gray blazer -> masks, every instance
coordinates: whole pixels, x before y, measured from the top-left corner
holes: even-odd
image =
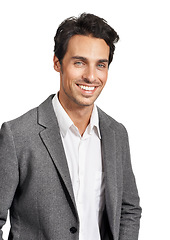
[[[5,224],[8,210],[10,209],[10,213],[11,227],[9,237],[10,240],[78,240],[79,222],[69,171],[57,121],[52,105],[52,94],[48,99],[39,106],[20,117],[12,121],[3,124],[0,133],[0,229]],[[127,132],[123,126],[104,113],[102,110],[98,109],[102,143],[103,162],[105,174],[105,208],[100,230],[102,240],[138,240],[139,223],[141,212],[136,184],[131,165]],[[2,230],[0,230],[0,239],[2,240]]]

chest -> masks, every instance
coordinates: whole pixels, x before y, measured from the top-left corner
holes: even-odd
[[[83,137],[77,136],[79,135],[74,135],[68,132],[68,134],[64,137],[62,137],[62,140],[66,156],[73,188],[75,199],[79,198],[80,196],[85,199],[89,196],[93,196],[101,187],[103,180],[104,175],[103,170],[102,161],[101,146],[101,142],[99,138],[94,134],[89,136],[85,134]]]

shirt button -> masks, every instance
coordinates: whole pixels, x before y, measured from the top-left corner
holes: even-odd
[[[73,227],[71,227],[70,230],[71,233],[73,234],[77,232],[77,228]]]

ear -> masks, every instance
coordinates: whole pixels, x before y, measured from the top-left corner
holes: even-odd
[[[57,72],[61,72],[61,65],[58,58],[54,55],[53,60],[54,64],[54,68]]]

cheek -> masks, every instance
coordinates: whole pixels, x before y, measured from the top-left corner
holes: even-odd
[[[71,67],[68,69],[67,70],[65,73],[66,78],[67,76],[67,81],[70,82],[74,82],[74,80],[80,79],[83,73],[82,69],[74,68]]]
[[[108,72],[102,71],[104,72],[100,72],[98,76],[101,81],[103,84],[104,86],[106,84],[108,76]]]

